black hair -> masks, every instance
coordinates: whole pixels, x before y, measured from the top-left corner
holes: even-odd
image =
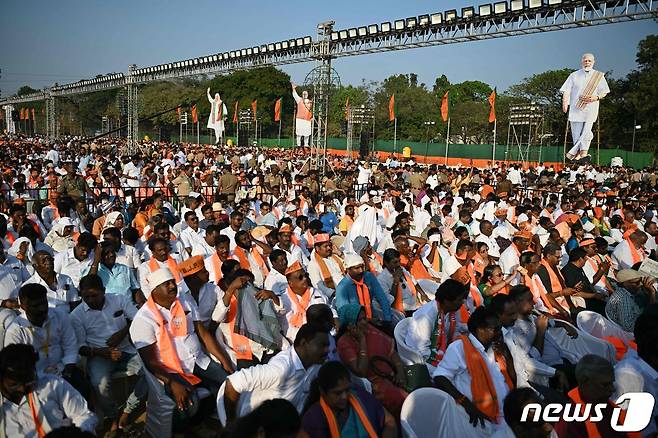
[[[38,355],[33,346],[28,344],[9,344],[0,351],[0,375],[4,377],[8,372],[13,375],[29,377],[29,371],[34,371],[38,360]]]
[[[461,239],[463,240],[459,240],[456,247],[456,252],[462,251],[465,248],[471,246],[469,247],[473,247],[473,242],[467,239]]]
[[[101,278],[96,274],[87,274],[80,279],[79,288],[80,292],[86,289],[104,290],[104,286]]]
[[[211,224],[206,227],[206,235],[211,234],[217,232],[215,233],[220,233],[222,228],[218,225],[214,224]]]
[[[350,372],[340,361],[329,361],[322,365],[318,372],[317,379],[319,388],[322,392],[326,393],[336,386],[337,383],[342,380],[346,380],[350,381]]]
[[[154,233],[157,233],[161,231],[169,231],[170,229],[170,227],[168,223],[166,222],[158,222],[153,228]]]
[[[572,249],[570,253],[569,254],[569,262],[571,263],[583,258],[586,257],[586,252],[583,248],[579,247],[575,247],[577,248]]]
[[[222,276],[228,279],[230,277],[234,277],[236,276],[231,274],[236,268],[240,266],[240,265],[239,261],[231,259],[227,259],[229,260],[224,261],[221,266],[221,270]]]
[[[282,250],[277,248],[278,249],[273,249],[271,253],[269,255],[269,259],[271,263],[274,263],[279,257],[287,255],[285,251]]]
[[[540,401],[535,391],[531,388],[527,387],[528,388],[518,388],[511,390],[505,398],[503,410],[505,420],[508,426],[513,427],[521,424],[521,418],[525,406],[530,403],[539,403]]]
[[[300,328],[295,338],[294,343],[295,348],[300,345],[302,341],[310,342],[315,338],[318,333],[328,333],[325,327],[315,324],[306,323]]]
[[[324,226],[324,225],[321,221],[316,219],[310,222],[309,221],[308,227],[309,229],[313,229],[322,230]]]
[[[488,327],[489,321],[494,320],[498,320],[498,316],[492,310],[481,306],[476,308],[470,316],[468,322],[468,329],[470,333],[474,334],[478,328]]]
[[[36,283],[30,283],[22,286],[19,291],[19,298],[21,301],[28,300],[33,300],[43,298],[47,296],[47,289],[43,285]]]
[[[531,292],[529,288],[530,287],[528,287],[524,285],[520,284],[518,285],[512,286],[509,290],[509,297],[514,300],[517,301],[523,296],[526,294]]]
[[[561,251],[561,247],[554,243],[549,242],[549,243],[545,244],[547,245],[543,248],[542,253],[545,257],[546,256],[550,254],[553,254],[558,251]]]
[[[98,243],[98,241],[96,237],[92,234],[88,232],[84,232],[79,235],[77,242],[77,246],[78,246],[89,249],[90,250],[94,248]]]
[[[484,269],[479,281],[480,284],[484,284],[487,283],[492,276],[496,268],[500,268],[499,266],[494,264],[495,265],[487,265]]]
[[[308,307],[306,311],[306,319],[308,323],[320,325],[325,322],[333,322],[333,314],[331,308],[327,304],[319,303],[317,304],[313,304]]]
[[[493,297],[489,305],[492,311],[497,315],[501,315],[504,311],[506,305],[513,302],[513,300],[509,295],[499,293]]]
[[[519,258],[520,264],[522,266],[524,266],[530,263],[531,263],[533,257],[536,256],[536,253],[532,251],[526,251],[521,254]]]
[[[453,301],[458,299],[466,294],[468,290],[467,286],[451,278],[449,278],[440,285],[437,290],[435,294],[435,299],[439,301],[440,303],[446,301]]]
[[[294,405],[286,399],[277,399],[267,400],[247,415],[237,419],[235,423],[226,431],[226,437],[232,438],[255,437],[262,433],[265,438],[282,438],[296,436],[301,427],[301,418]]]
[[[383,256],[383,262],[386,263],[390,262],[393,259],[397,257],[401,257],[399,251],[394,248],[389,248],[384,251]]]
[[[230,215],[230,218],[231,220],[239,216],[244,218],[244,214],[238,210],[234,210]]]
[[[137,229],[133,227],[127,227],[123,229],[122,235],[123,239],[129,243],[134,245],[139,239],[139,233]]]
[[[220,244],[230,244],[230,238],[226,235],[221,234],[216,238],[215,243],[216,246]]]
[[[161,237],[151,237],[148,242],[148,246],[151,251],[153,251],[156,245],[161,243],[167,245],[165,246],[169,246],[169,242],[165,239]]]
[[[108,235],[117,240],[121,240],[121,232],[118,228],[114,227],[110,227],[104,230],[103,230],[102,234],[103,236]],[[83,235],[79,236],[82,237],[82,236]]]
[[[196,217],[196,215],[195,211],[191,210],[189,211],[187,211],[184,215],[184,220],[186,221],[190,220],[188,219],[193,216]]]

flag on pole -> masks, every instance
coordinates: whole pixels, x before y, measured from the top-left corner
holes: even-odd
[[[347,121],[349,120],[350,110],[350,102],[349,95],[346,100],[345,109],[345,120]]]
[[[193,104],[191,108],[191,112],[192,116],[193,124],[197,124],[198,122],[198,116],[196,104]]]
[[[275,122],[279,122],[281,119],[281,112],[282,98],[278,98],[275,103],[274,114],[274,120]]]
[[[234,113],[232,122],[235,124],[239,123],[238,122],[238,117],[239,103],[237,100],[234,105]]]
[[[389,105],[389,121],[394,121],[396,118],[396,109],[395,100],[395,96],[394,94],[390,96]]]
[[[180,123],[181,117],[181,107],[177,107],[176,110],[178,117]]]
[[[490,105],[490,109],[489,120],[488,118],[489,123],[492,123],[496,121],[495,105],[496,95],[496,89],[495,87],[491,94],[488,98],[488,101]]]
[[[442,99],[441,106],[441,115],[443,122],[447,122],[450,116],[450,112],[449,91],[447,91],[444,95]]]
[[[31,114],[33,122],[35,119],[36,121],[35,114],[35,109],[33,108],[31,110]]]
[[[253,120],[256,121],[257,119],[257,100],[253,100],[251,105],[253,116]]]
[[[19,120],[24,120],[24,109],[22,108],[20,108],[19,115]]]

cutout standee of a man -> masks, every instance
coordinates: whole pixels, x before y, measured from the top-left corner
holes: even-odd
[[[214,144],[220,144],[222,140],[225,129],[225,125],[224,121],[227,117],[227,109],[224,103],[221,99],[220,94],[216,92],[214,99],[212,97],[210,93],[210,87],[207,90],[207,98],[211,105],[211,110],[207,124],[207,128],[214,130],[216,140]]]
[[[568,118],[571,128],[574,146],[566,154],[567,160],[586,160],[592,157],[587,153],[594,136],[592,130],[593,125],[597,119],[599,110],[599,103],[610,91],[607,83],[602,72],[593,69],[595,58],[593,54],[587,53],[581,57],[581,64],[582,68],[571,73],[559,91],[563,94],[562,105],[564,113],[568,112]]]
[[[310,137],[312,133],[312,121],[313,117],[312,113],[313,103],[308,97],[308,92],[303,90],[301,98],[297,92],[297,86],[295,83],[291,82],[293,97],[297,105],[295,129],[296,134],[297,146],[309,147]]]

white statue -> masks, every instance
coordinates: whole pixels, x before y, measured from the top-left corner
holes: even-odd
[[[219,93],[216,93],[214,99],[211,96],[209,87],[207,90],[207,98],[211,105],[210,115],[207,124],[207,128],[214,130],[216,140],[215,144],[220,144],[225,130],[225,125],[224,121],[227,117],[227,109],[225,105],[222,101]]]
[[[291,82],[293,97],[297,105],[296,118],[296,130],[297,146],[310,146],[309,142],[312,131],[312,118],[313,120],[312,109],[313,103],[308,97],[308,92],[303,90],[301,98],[296,91],[297,85]]]

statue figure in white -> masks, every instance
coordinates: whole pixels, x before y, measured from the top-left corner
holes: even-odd
[[[210,115],[207,124],[207,128],[214,130],[216,139],[215,144],[220,144],[225,130],[225,125],[224,121],[227,117],[227,109],[218,92],[213,99],[210,93],[210,87],[207,90],[207,98],[211,105]]]
[[[301,98],[296,91],[297,85],[291,82],[293,97],[297,105],[296,118],[296,132],[297,146],[310,146],[309,142],[312,131],[312,121],[313,117],[312,112],[313,102],[308,97],[308,92],[303,90]]]

